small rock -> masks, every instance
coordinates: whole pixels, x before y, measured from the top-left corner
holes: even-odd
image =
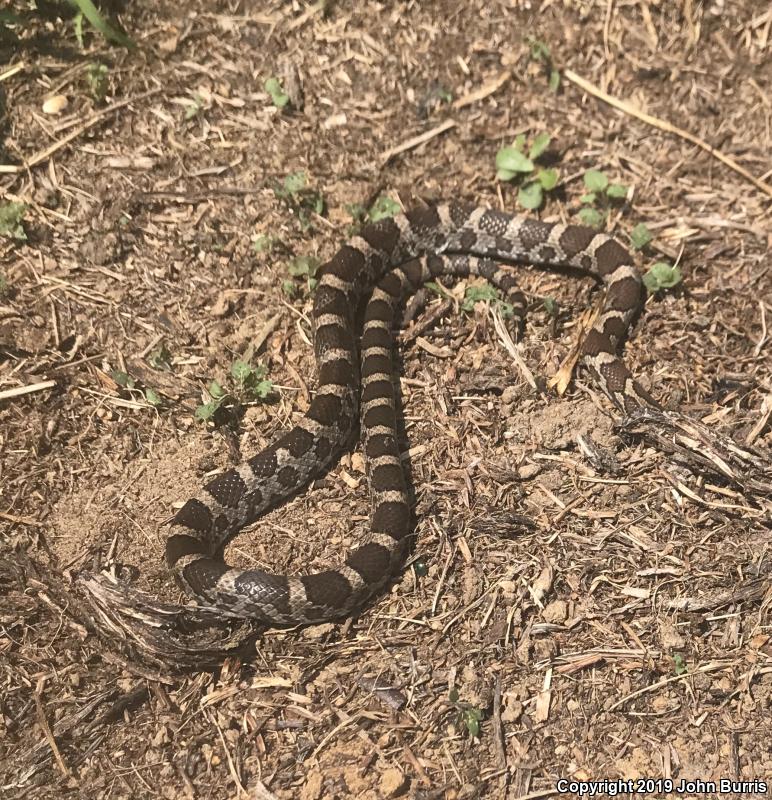
[[[501,395],[501,401],[503,405],[511,405],[520,401],[522,393],[519,387],[515,385],[505,387]]]
[[[518,470],[518,477],[522,480],[530,480],[540,473],[541,469],[540,465],[533,463],[527,463],[520,466]]]
[[[507,699],[504,709],[501,714],[501,719],[503,723],[516,722],[522,716],[523,710],[523,705],[520,701],[513,699]]]
[[[222,292],[210,308],[210,315],[221,318],[227,316],[232,312],[233,305],[225,292]]]
[[[320,623],[322,624],[313,625],[303,629],[301,634],[305,639],[312,640],[319,640],[333,631],[336,626],[332,623]]]
[[[567,617],[567,605],[565,601],[561,600],[554,600],[546,605],[542,612],[542,616],[545,622],[549,622],[559,624],[564,622]]]
[[[45,114],[54,115],[61,113],[68,106],[68,100],[66,96],[59,94],[60,95],[55,95],[45,100],[42,106],[42,109]]]
[[[396,767],[391,767],[384,772],[381,778],[380,790],[386,798],[400,797],[407,789],[408,783],[406,776]]]
[[[685,641],[673,623],[668,620],[661,620],[659,624],[659,636],[663,649],[670,650],[679,650],[685,648]]]

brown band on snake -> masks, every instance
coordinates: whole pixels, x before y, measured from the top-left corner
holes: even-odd
[[[614,404],[623,411],[658,405],[635,380],[616,353],[642,300],[641,280],[626,249],[609,236],[586,227],[548,223],[482,208],[448,204],[419,210],[367,226],[322,268],[314,300],[315,354],[319,370],[319,387],[306,415],[294,428],[251,459],[212,480],[175,515],[166,548],[167,560],[183,587],[201,603],[227,617],[252,618],[275,624],[300,624],[341,617],[359,606],[386,583],[402,562],[410,526],[410,510],[396,433],[391,330],[397,305],[426,281],[440,275],[481,275],[507,292],[518,313],[524,311],[525,301],[514,289],[514,277],[491,261],[575,267],[600,279],[606,285],[605,305],[582,344],[581,358]],[[220,555],[226,543],[242,528],[307,484],[327,467],[354,430],[360,414],[372,508],[369,534],[339,568],[298,577],[229,568]],[[370,290],[361,337],[361,369],[357,369],[356,309]]]

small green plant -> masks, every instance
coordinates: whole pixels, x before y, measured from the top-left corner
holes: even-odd
[[[263,401],[269,397],[273,390],[273,382],[266,378],[267,371],[265,367],[261,365],[254,366],[242,360],[235,360],[232,365],[230,371],[230,381],[233,391],[227,392],[217,380],[211,381],[207,389],[210,400],[198,406],[195,413],[196,418],[205,421],[212,420],[220,409],[226,407],[234,407],[252,402]]]
[[[86,73],[86,77],[90,92],[93,98],[99,102],[103,101],[106,95],[108,87],[108,68],[104,63],[97,62],[89,65]]]
[[[0,236],[13,239],[20,241],[26,241],[27,237],[22,224],[23,218],[27,208],[26,204],[16,201],[12,201],[6,203],[0,204]]]
[[[81,50],[85,50],[85,44],[83,28],[83,20],[84,18],[82,13],[78,13],[74,18],[73,23],[75,37]]]
[[[0,297],[4,297],[8,293],[9,289],[9,284],[5,276],[0,272]]]
[[[673,656],[674,667],[674,671],[676,675],[680,675],[686,673],[688,669],[683,656],[681,653],[674,653]]]
[[[266,253],[270,253],[279,242],[277,238],[267,234],[257,234],[252,239],[252,251],[257,254]]]
[[[196,408],[195,417],[202,421],[208,421],[212,419],[228,397],[227,394],[218,381],[212,380],[207,388],[207,392],[210,399]]]
[[[6,10],[0,10],[0,26],[4,26],[0,29],[1,31],[6,26],[17,25],[21,25],[23,22],[22,18],[16,13]]]
[[[188,121],[194,118],[202,111],[205,103],[204,98],[198,93],[194,93],[190,103],[186,105],[184,119]]]
[[[297,216],[303,230],[309,229],[311,223],[310,214],[314,213],[320,215],[324,212],[325,204],[323,195],[315,189],[308,187],[307,177],[305,171],[298,171],[288,175],[281,184],[276,183],[273,190],[276,197],[284,201]]]
[[[148,358],[148,363],[155,369],[167,371],[171,371],[172,355],[164,343],[162,345],[151,352]]]
[[[160,407],[163,403],[162,399],[158,393],[150,387],[144,389],[144,398],[148,404],[154,407]]]
[[[514,307],[509,303],[502,299],[499,290],[489,284],[474,284],[467,287],[465,291],[464,299],[461,304],[462,310],[468,313],[472,312],[476,303],[482,301],[487,301],[493,303],[500,311],[503,318],[511,318],[514,314]]]
[[[451,90],[443,86],[439,86],[437,90],[437,97],[442,101],[446,103],[451,103],[453,100],[453,94]]]
[[[640,223],[632,229],[630,236],[632,247],[637,250],[641,250],[652,241],[653,237],[647,226],[643,223]]]
[[[400,212],[401,208],[399,204],[387,196],[383,195],[378,197],[367,212],[367,216],[370,222],[376,222],[382,219],[391,218],[396,214]]]
[[[517,136],[513,145],[501,148],[496,154],[496,177],[502,181],[513,181],[519,186],[518,201],[525,209],[537,209],[543,204],[544,192],[552,190],[557,185],[559,176],[557,170],[550,168],[537,168],[535,162],[546,152],[551,140],[547,133],[540,133],[532,140],[526,156],[525,149],[526,139],[523,133]]]
[[[543,305],[549,317],[557,317],[559,309],[559,304],[554,298],[550,297],[545,297],[543,300]]]
[[[548,76],[548,84],[550,91],[555,92],[559,89],[560,83],[560,74],[553,64],[550,49],[545,42],[532,36],[526,37],[530,48],[530,56],[531,60],[542,64]]]
[[[110,374],[117,385],[126,390],[131,395],[140,395],[149,405],[157,408],[163,404],[162,399],[158,393],[150,387],[144,386],[139,386],[137,381],[126,372],[119,370],[112,370]]]
[[[231,367],[231,375],[236,381],[239,395],[245,399],[254,400],[265,400],[273,390],[273,382],[265,378],[267,371],[263,365],[253,366],[243,360],[236,360]]]
[[[485,716],[485,711],[469,704],[460,702],[458,690],[454,688],[450,691],[449,698],[451,703],[456,707],[457,713],[456,723],[458,727],[462,727],[466,729],[469,736],[475,738],[479,736],[480,732],[480,724]]]
[[[294,297],[301,293],[305,284],[305,291],[309,294],[315,289],[318,282],[315,276],[321,264],[319,260],[312,256],[297,256],[291,260],[288,264],[287,270],[291,278],[283,281],[282,286],[283,291],[290,297]]]
[[[137,47],[132,39],[125,34],[108,24],[97,8],[91,0],[70,0],[78,9],[78,13],[75,19],[75,28],[80,46],[83,47],[82,36],[82,23],[83,17],[109,41],[131,49]]]
[[[120,370],[112,370],[110,375],[114,382],[123,388],[132,389],[136,388],[136,383],[135,379],[125,372]]]
[[[453,92],[440,82],[432,81],[429,85],[424,95],[417,105],[419,114],[423,117],[428,117],[435,109],[443,104],[448,104],[452,102],[453,98]]]
[[[277,77],[270,77],[264,81],[264,90],[270,95],[273,105],[280,110],[284,109],[290,102],[290,98],[284,91],[280,81]]]
[[[682,282],[682,274],[679,268],[666,262],[657,262],[643,275],[643,282],[648,292],[653,293],[658,291],[673,288]]]
[[[579,198],[584,207],[579,212],[579,216],[583,223],[595,227],[599,226],[607,219],[609,205],[614,201],[624,200],[627,196],[628,188],[622,184],[610,182],[605,173],[598,170],[592,169],[585,172],[583,179],[587,192]]]
[[[390,218],[401,211],[400,205],[389,197],[385,195],[380,195],[373,203],[368,210],[362,203],[349,204],[345,206],[346,210],[354,220],[348,231],[349,235],[353,235],[360,229],[361,225],[372,222],[376,222],[385,218]]]

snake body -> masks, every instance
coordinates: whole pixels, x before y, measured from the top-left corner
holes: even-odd
[[[213,479],[175,514],[166,546],[166,558],[182,587],[200,603],[226,617],[256,619],[271,624],[302,624],[342,617],[363,604],[389,580],[404,558],[410,526],[410,507],[397,439],[391,353],[393,316],[399,303],[426,281],[443,274],[482,275],[507,292],[519,312],[525,302],[515,290],[512,274],[497,265],[505,262],[577,268],[601,280],[606,288],[604,306],[581,344],[580,358],[618,409],[628,412],[638,407],[656,407],[656,402],[633,378],[617,352],[642,299],[641,280],[626,249],[612,237],[583,226],[546,223],[493,210],[452,203],[423,208],[366,226],[321,269],[314,300],[315,355],[319,372],[319,386],[307,412],[296,426],[249,460]],[[297,577],[229,567],[221,556],[226,543],[243,527],[297,491],[327,467],[354,430],[360,415],[371,500],[370,532],[339,568]],[[369,293],[360,340],[357,347],[357,309]]]

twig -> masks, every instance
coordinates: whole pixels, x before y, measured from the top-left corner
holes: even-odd
[[[303,14],[288,23],[287,28],[288,31],[292,31],[302,26],[310,19],[317,14],[324,11],[325,5],[323,2],[318,2],[307,9]]]
[[[738,163],[695,135],[666,121],[650,115],[635,108],[627,102],[613,97],[567,68],[563,73],[565,78],[590,94],[600,99],[619,110],[661,130],[674,134],[696,145],[754,184],[760,190],[772,198],[772,185],[754,176]]]
[[[763,399],[760,411],[760,415],[757,422],[749,432],[745,438],[744,443],[748,447],[752,446],[756,439],[761,433],[766,426],[772,414],[772,392]]]
[[[497,674],[495,684],[493,706],[493,724],[494,744],[497,763],[500,768],[506,769],[507,765],[504,737],[501,716],[501,702],[502,698],[501,675]]]
[[[56,385],[56,381],[50,380],[6,390],[0,391],[0,401],[7,399],[24,395],[52,388]]]
[[[511,71],[506,71],[493,80],[485,84],[481,87],[455,100],[451,106],[455,109],[460,109],[486,98],[500,89],[511,77]]]
[[[458,125],[453,119],[448,119],[434,128],[408,140],[399,145],[384,151],[381,155],[381,159],[384,165],[395,156],[408,150],[415,148],[448,130]]]
[[[42,526],[42,523],[30,518],[25,517],[21,517],[0,511],[0,519],[4,519],[12,523],[17,524],[35,527],[36,526]]]
[[[494,310],[492,308],[491,313],[494,324],[494,328],[501,342],[517,366],[520,371],[522,376],[532,389],[537,390],[537,384],[532,372],[524,361],[505,324],[498,309]]]
[[[610,57],[609,42],[611,22],[613,14],[613,0],[607,0],[607,5],[603,29],[603,39],[604,53],[606,58],[609,59]]]
[[[0,82],[10,78],[25,68],[25,64],[21,63],[11,67],[4,72],[0,73]]]
[[[227,761],[229,770],[231,777],[235,784],[237,791],[237,798],[247,794],[237,771],[229,750],[221,728],[213,714],[210,718],[211,723],[216,727]]]
[[[38,720],[47,741],[59,768],[65,778],[70,778],[71,774],[62,757],[46,717],[42,702],[42,694],[45,678],[41,678],[38,682],[34,695],[35,704],[38,715]]]
[[[26,171],[46,160],[56,152],[107,116],[130,104],[143,100],[161,92],[163,87],[158,87],[139,95],[126,99],[115,104],[94,114],[80,126],[53,144],[33,156],[22,165],[14,165],[0,164],[0,173],[15,174]]]
[[[699,673],[706,673],[728,668],[729,664],[725,662],[715,662],[707,664],[689,672],[685,672],[681,674],[668,677],[633,692],[625,696],[616,702],[607,710],[609,714],[632,699],[642,695],[656,690],[670,683],[690,678]]]
[[[767,329],[765,307],[763,301],[759,300],[759,305],[761,317],[761,326],[762,330],[761,335],[753,351],[754,357],[758,357],[767,339]]]

